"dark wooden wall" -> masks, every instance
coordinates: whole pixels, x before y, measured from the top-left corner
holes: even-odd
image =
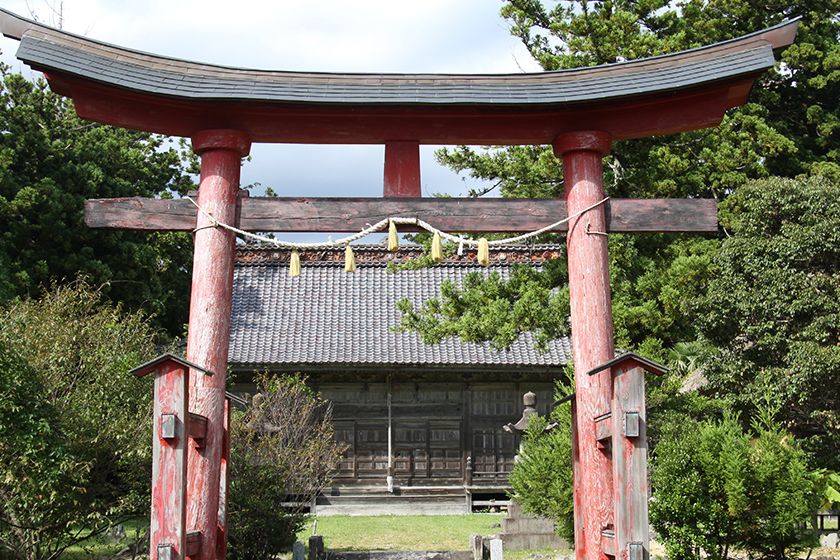
[[[511,381],[461,379],[457,381],[436,380],[417,375],[402,379],[396,376],[391,381],[394,470],[395,484],[407,486],[423,486],[463,484],[467,457],[472,457],[474,485],[503,483],[512,467],[518,444],[517,437],[503,430],[502,425],[519,420],[523,411],[522,396],[527,391],[537,392],[539,412],[546,414],[553,399],[551,373]],[[367,380],[352,380],[344,376],[319,375],[315,385],[322,395],[332,402],[336,437],[349,446],[336,481],[340,484],[377,484],[386,478],[388,463],[388,375],[368,376]]]

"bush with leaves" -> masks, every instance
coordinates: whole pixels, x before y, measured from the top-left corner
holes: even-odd
[[[331,406],[308,386],[302,378],[290,375],[273,378],[262,376],[257,379],[258,392],[247,411],[236,415],[232,422],[230,503],[229,518],[230,535],[229,554],[231,560],[260,560],[273,558],[276,553],[289,549],[305,520],[305,511],[311,501],[330,482],[344,449],[334,440]],[[296,503],[300,506],[281,507],[280,503]]]
[[[0,311],[0,558],[35,560],[60,558],[66,548],[132,517],[147,514],[150,467],[150,421],[152,389],[148,381],[132,378],[126,371],[154,355],[156,334],[140,314],[127,314],[103,301],[99,293],[82,283],[50,291],[39,300],[19,301]]]
[[[732,407],[746,415],[759,408],[768,393],[780,407],[780,418],[809,454],[814,465],[840,471],[840,352],[840,204],[840,182],[821,177],[793,179],[772,178],[747,184],[720,205],[720,222],[733,235],[724,240],[714,260],[714,270],[704,295],[698,299],[697,325],[716,350],[704,368],[710,391],[729,400]]]
[[[527,512],[550,519],[556,523],[556,533],[570,543],[574,541],[574,504],[571,437],[571,402],[557,406],[550,415],[551,430],[545,431],[550,421],[544,417],[532,416],[525,435],[523,448],[510,475],[510,482],[514,497]],[[573,391],[570,385],[558,384],[557,394],[562,397]]]
[[[686,422],[669,425],[655,450],[651,480],[653,493],[650,510],[651,522],[665,546],[670,560],[700,559],[725,560],[733,548],[743,549],[753,558],[786,558],[813,544],[814,535],[803,528],[819,504],[822,492],[808,468],[805,454],[791,437],[773,419],[772,413],[764,408],[753,423],[751,432],[744,431],[736,414],[726,413],[720,421]]]

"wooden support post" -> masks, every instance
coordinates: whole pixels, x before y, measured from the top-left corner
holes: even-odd
[[[616,560],[647,560],[649,555],[647,456],[645,390],[644,375],[646,371],[661,375],[668,371],[663,366],[632,353],[627,353],[610,360],[589,371],[584,377],[590,378],[610,374],[613,392],[610,414],[603,417],[609,426],[612,447],[614,526],[608,531],[602,532],[602,546],[604,553],[614,556]]]
[[[165,354],[131,370],[130,373],[138,377],[154,374],[153,449],[150,538],[150,550],[151,560],[182,560],[188,556],[191,544],[198,537],[190,536],[186,529],[187,493],[187,466],[190,447],[188,443],[189,438],[203,437],[204,418],[189,412],[189,373],[192,368],[196,374],[212,375],[212,372],[170,354]]]
[[[612,368],[613,386],[613,463],[616,546],[616,560],[646,560],[649,556],[647,458],[645,395],[644,369],[632,363],[624,363]],[[634,543],[638,550],[631,556],[631,547]]]
[[[409,197],[418,198],[422,197],[421,190],[419,143],[415,141],[393,141],[385,143],[384,173],[384,197]]]
[[[580,461],[579,476],[575,486],[575,502],[581,509],[575,513],[580,517],[580,531],[576,531],[576,560],[598,560],[603,559],[602,532],[613,528],[612,464],[609,455],[597,445],[595,418],[610,412],[612,392],[609,372],[594,376],[585,375],[589,370],[613,357],[613,331],[609,277],[605,211],[603,204],[569,223],[567,238],[573,355],[576,374],[577,452]],[[605,132],[593,131],[568,133],[557,138],[553,146],[555,154],[563,159],[565,190],[568,213],[573,214],[602,200],[605,196],[603,185],[602,157],[609,152],[612,138]]]
[[[214,376],[190,376],[190,396],[194,411],[208,419],[203,447],[190,454],[188,464],[189,498],[188,525],[203,536],[197,560],[216,560],[220,483],[225,412],[225,387],[229,340],[235,241],[233,233],[213,226],[212,220],[202,212],[198,214],[195,238],[187,352],[188,360],[215,372]],[[193,135],[193,150],[201,156],[201,174],[198,203],[204,210],[220,221],[232,224],[236,223],[241,158],[249,153],[250,143],[245,133],[229,130],[206,130]]]
[[[186,488],[188,437],[188,369],[181,365],[173,362],[165,362],[155,371],[154,382],[153,445],[150,542],[151,560],[180,560],[185,551],[186,543]]]

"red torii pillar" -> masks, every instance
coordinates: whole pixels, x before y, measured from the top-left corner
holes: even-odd
[[[576,388],[575,494],[575,547],[577,560],[605,560],[602,532],[614,528],[612,459],[598,442],[594,419],[611,411],[612,383],[609,370],[590,377],[587,372],[612,359],[614,354],[605,208],[602,204],[568,223],[567,243],[573,358],[576,375]],[[582,131],[563,134],[553,144],[555,154],[563,159],[565,194],[570,216],[604,199],[602,158],[610,151],[611,135],[600,131]]]
[[[189,375],[190,400],[194,411],[208,419],[204,447],[188,457],[187,522],[189,530],[201,532],[202,541],[198,560],[215,560],[218,534],[224,531],[224,520],[219,519],[220,482],[225,424],[225,392],[232,300],[233,272],[235,257],[235,235],[228,230],[216,227],[209,216],[199,211],[195,236],[187,353],[188,360],[214,372],[213,376]],[[193,149],[201,158],[201,171],[198,201],[200,207],[220,222],[236,225],[241,159],[250,151],[250,140],[244,132],[233,130],[203,130],[192,136]]]

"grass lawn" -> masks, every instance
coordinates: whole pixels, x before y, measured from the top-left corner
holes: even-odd
[[[85,541],[78,545],[70,547],[62,557],[67,560],[90,560],[110,557],[124,548],[130,543],[134,542],[138,537],[147,535],[149,520],[144,518],[142,519],[136,519],[127,521],[124,525],[125,529],[125,536],[122,540],[117,540],[103,536],[95,537]]]
[[[425,516],[334,516],[317,518],[317,534],[323,535],[325,544],[328,550],[456,550],[468,550],[469,535],[498,533],[503,514],[472,514],[468,515]],[[312,532],[313,519],[297,536],[305,544]]]

